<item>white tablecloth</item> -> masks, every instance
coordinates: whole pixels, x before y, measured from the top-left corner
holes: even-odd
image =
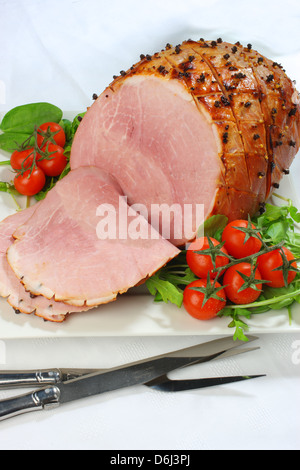
[[[152,53],[163,48],[167,42],[177,44],[188,38],[222,39],[234,42],[251,43],[255,49],[283,64],[291,78],[300,81],[300,3],[296,0],[253,0],[249,2],[241,0],[155,0],[149,1],[135,0],[0,0],[0,111],[6,111],[18,105],[36,101],[46,101],[56,104],[65,111],[82,111],[91,103],[93,92],[100,93],[116,74],[138,60],[141,53]],[[300,333],[270,334],[263,331],[256,344],[262,348],[250,354],[193,368],[193,376],[267,373],[266,378],[210,389],[174,394],[164,394],[139,386],[69,404],[52,411],[24,415],[0,423],[0,449],[74,449],[139,450],[148,449],[199,450],[222,449],[300,449],[300,402],[299,397],[300,375]],[[15,339],[0,341],[0,363],[6,369],[60,366],[69,367],[108,367],[188,346],[212,338],[199,336],[133,337],[112,337]],[[298,155],[292,168],[294,183],[299,184],[300,164]],[[0,398],[8,397],[13,392],[1,391]]]

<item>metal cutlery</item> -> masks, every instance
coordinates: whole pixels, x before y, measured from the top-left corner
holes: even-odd
[[[250,375],[227,377],[218,377],[184,380],[172,380],[168,378],[167,374],[175,370],[193,365],[225,358],[252,351],[260,348],[249,348],[237,349],[244,342],[236,341],[229,337],[215,340],[165,354],[108,369],[70,369],[58,368],[33,371],[1,371],[0,376],[0,389],[27,387],[38,387],[32,392],[0,401],[0,421],[27,412],[55,408],[62,404],[119,389],[137,385],[144,385],[153,389],[165,392],[174,392],[208,387],[261,377],[265,375]],[[254,341],[259,338],[249,336],[249,342]]]

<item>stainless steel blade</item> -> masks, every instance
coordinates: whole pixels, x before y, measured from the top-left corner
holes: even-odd
[[[60,383],[56,385],[60,392],[59,402],[64,403],[111,391],[136,385],[141,385],[166,374],[171,371],[193,364],[208,360],[205,357],[165,357],[151,360],[144,363],[136,364],[102,373],[94,373],[75,379]],[[224,352],[214,354],[211,359]]]
[[[164,392],[174,392],[185,391],[204,388],[212,387],[226,384],[248,380],[258,378],[264,377],[267,375],[254,375],[250,376],[240,376],[205,378],[197,379],[175,380],[168,379],[167,377],[161,377],[152,381],[146,384],[153,389]]]

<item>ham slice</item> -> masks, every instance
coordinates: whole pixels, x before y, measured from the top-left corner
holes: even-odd
[[[82,167],[72,171],[54,187],[40,203],[28,221],[24,223],[14,233],[15,242],[7,249],[7,259],[12,269],[28,291],[35,295],[39,295],[78,307],[92,307],[115,300],[119,293],[123,293],[149,276],[178,254],[179,250],[163,238],[149,226],[145,218],[128,206],[117,182],[105,172],[95,167]]]
[[[77,312],[87,310],[87,308],[72,307],[61,302],[55,302],[54,299],[49,300],[42,296],[34,296],[25,290],[23,285],[12,270],[7,261],[6,254],[7,250],[14,240],[12,235],[17,228],[28,221],[40,203],[37,203],[36,205],[16,213],[8,217],[0,223],[0,295],[8,300],[7,301],[14,309],[16,313],[34,314],[47,320],[54,322],[62,322],[70,312]]]
[[[103,168],[116,177],[130,204],[137,203],[144,204],[151,215],[150,206],[155,204],[180,205],[182,209],[185,204],[204,206],[203,218],[220,213],[232,220],[253,215],[267,199],[273,189],[278,187],[283,176],[287,172],[300,146],[300,110],[298,93],[280,65],[268,59],[252,49],[251,45],[229,44],[219,39],[215,41],[187,41],[175,47],[167,45],[166,49],[151,56],[142,56],[140,61],[116,78],[89,108],[76,133],[71,152],[71,169],[88,164]],[[194,210],[189,223],[191,229],[182,236],[170,230],[170,241],[179,246],[193,238],[199,225]]]

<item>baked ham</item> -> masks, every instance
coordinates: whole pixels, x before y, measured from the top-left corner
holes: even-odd
[[[29,220],[18,227],[13,234],[15,241],[7,250],[7,259],[12,269],[28,291],[35,295],[41,295],[46,298],[77,307],[92,307],[115,300],[119,293],[123,293],[157,271],[170,260],[178,255],[179,251],[174,245],[164,239],[150,227],[145,218],[129,207],[117,182],[105,172],[95,167],[81,167],[72,171],[56,184],[34,211]],[[126,225],[119,216],[120,212],[128,219]]]
[[[40,203],[28,208],[9,216],[0,223],[0,296],[4,297],[7,301],[14,309],[16,313],[34,314],[47,320],[58,323],[63,322],[69,313],[80,312],[87,309],[70,306],[61,302],[57,302],[53,299],[50,300],[42,296],[36,296],[25,290],[24,286],[12,270],[7,261],[6,254],[7,250],[14,240],[12,235],[17,228],[28,221]]]
[[[251,216],[261,208],[274,188],[278,188],[283,175],[287,173],[300,144],[299,129],[300,112],[298,93],[280,65],[268,59],[252,49],[251,45],[229,44],[219,39],[215,41],[187,41],[175,47],[167,45],[165,50],[150,56],[141,56],[141,61],[119,75],[89,108],[76,133],[71,152],[71,168],[75,169],[83,165],[92,165],[103,168],[115,177],[128,198],[128,203],[144,204],[151,215],[150,205],[165,203],[169,205],[204,204],[204,218],[214,214],[224,214],[231,220]],[[170,241],[178,246],[194,238],[197,228],[197,223],[194,210],[192,217],[191,230],[182,237],[171,231]]]
[[[212,214],[224,214],[231,220],[251,216],[262,207],[274,188],[278,188],[283,175],[287,174],[300,145],[299,98],[293,83],[286,75],[280,64],[271,61],[252,49],[252,45],[228,44],[219,39],[215,41],[187,41],[175,47],[168,46],[162,51],[151,56],[141,56],[141,60],[127,71],[121,72],[87,111],[76,133],[71,152],[71,172],[59,182],[35,208],[7,219],[0,227],[1,268],[0,273],[0,293],[17,309],[26,313],[31,311],[53,321],[62,321],[68,311],[81,311],[116,299],[117,295],[142,282],[179,253],[178,247],[193,239],[201,222]],[[106,204],[118,216],[121,210],[141,232],[153,234],[147,238],[131,237],[129,232],[113,239],[99,238],[97,208]],[[164,215],[162,205],[170,209],[168,215],[169,235],[163,233]],[[199,221],[197,205],[205,208]],[[143,216],[132,205],[145,208]],[[180,227],[174,223],[183,216]],[[192,207],[192,211],[185,213],[186,206]]]

